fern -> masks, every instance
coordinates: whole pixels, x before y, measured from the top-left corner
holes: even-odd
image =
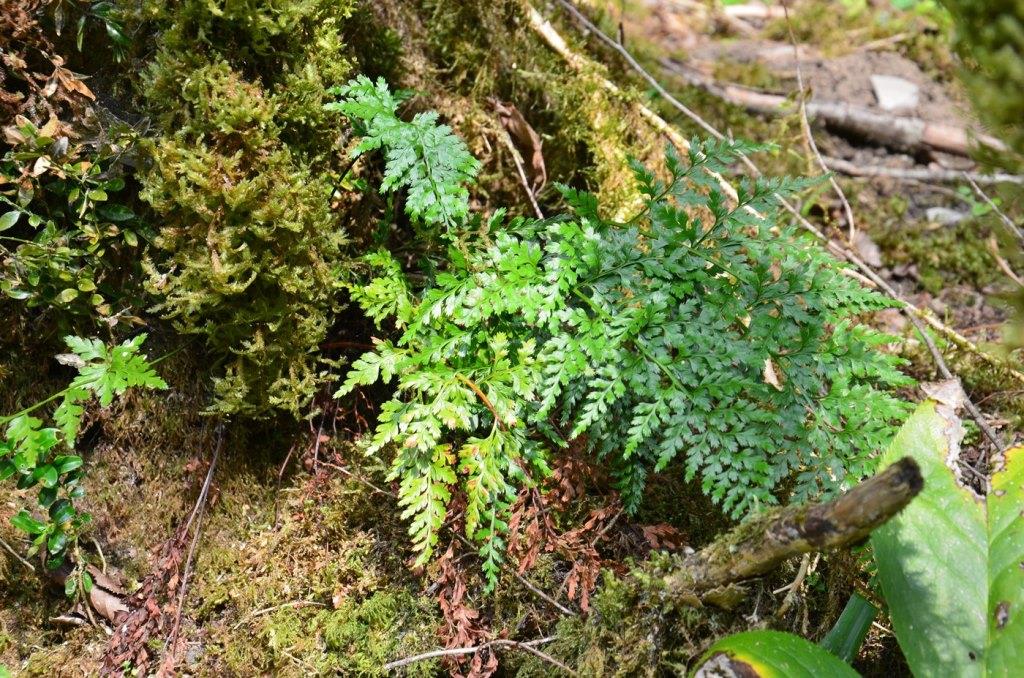
[[[342,113],[359,126],[364,136],[352,155],[357,157],[370,150],[385,149],[386,167],[381,189],[385,193],[407,188],[405,209],[411,217],[429,224],[437,223],[452,227],[469,215],[467,183],[473,181],[480,165],[468,151],[463,141],[453,134],[451,128],[437,123],[437,112],[417,113],[409,123],[397,117],[398,106],[408,97],[407,93],[392,94],[382,78],[374,82],[365,76],[360,76],[345,85],[329,89],[331,94],[342,97],[342,101],[325,104],[325,109]]]
[[[79,373],[64,391],[19,413],[0,419],[7,426],[5,438],[0,443],[0,481],[16,476],[18,489],[27,489],[39,485],[38,504],[48,514],[48,521],[39,521],[25,508],[12,518],[12,524],[33,538],[31,554],[45,547],[48,554],[47,564],[51,569],[61,564],[68,549],[74,544],[78,533],[90,520],[89,514],[76,511],[73,501],[85,495],[81,484],[83,459],[73,453],[86,402],[95,395],[102,407],[106,407],[132,387],[163,389],[166,385],[139,351],[147,335],[141,334],[110,349],[98,339],[85,339],[69,336],[64,340],[73,353],[57,356],[60,361],[76,367]],[[29,414],[40,406],[57,398],[62,400],[53,413],[54,427],[44,427],[42,420]]]
[[[383,309],[402,307],[400,339],[382,342],[355,363],[338,395],[370,383],[398,381],[395,395],[384,407],[367,452],[397,448],[393,466],[421,562],[429,557],[456,486],[465,497],[465,534],[477,542],[492,586],[504,551],[505,518],[514,492],[548,472],[547,458],[570,438],[580,439],[613,470],[628,510],[638,509],[647,477],[676,463],[735,518],[780,501],[780,487],[793,502],[838,491],[873,471],[874,451],[882,448],[907,410],[887,389],[911,381],[898,371],[899,361],[877,349],[891,338],[855,323],[858,315],[888,307],[889,302],[842,274],[837,263],[776,218],[776,196],[807,188],[805,180],[776,179],[740,184],[735,205],[720,193],[716,177],[736,156],[756,149],[744,143],[695,140],[686,158],[668,150],[665,182],[637,163],[632,167],[645,199],[645,209],[623,224],[600,218],[597,196],[560,186],[571,213],[544,220],[515,219],[503,227],[492,218],[488,239],[451,246],[448,268],[414,298],[396,263],[376,254],[378,274],[359,299],[379,324]]]

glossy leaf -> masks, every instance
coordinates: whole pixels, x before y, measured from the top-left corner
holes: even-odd
[[[693,675],[697,678],[709,678],[722,675],[735,675],[753,678],[819,678],[825,676],[832,678],[857,677],[857,673],[851,667],[823,648],[795,635],[776,631],[761,630],[740,633],[724,638],[713,645],[704,656]]]
[[[21,214],[21,212],[17,210],[12,210],[0,215],[0,231],[4,231],[14,226],[17,222]]]
[[[16,528],[25,532],[31,535],[38,535],[44,532],[46,528],[45,524],[33,518],[27,511],[23,509],[17,514],[10,519],[11,524]]]
[[[924,480],[924,490],[907,509],[872,535],[880,582],[890,609],[894,630],[915,676],[1010,676],[1024,664],[1024,515],[1024,447],[1010,450],[992,478],[992,488],[987,501],[959,483],[946,460],[959,451],[960,424],[949,405],[932,401],[922,404],[896,438],[883,460],[887,463],[908,454],[918,461]]]

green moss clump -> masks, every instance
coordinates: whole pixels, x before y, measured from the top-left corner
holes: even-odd
[[[987,228],[976,220],[966,220],[955,225],[936,228],[924,222],[898,223],[877,237],[878,244],[885,253],[889,265],[916,264],[922,286],[931,294],[937,295],[950,284],[966,284],[982,289],[1000,280],[1001,273],[991,253],[985,245],[990,234]]]
[[[143,96],[162,133],[150,146],[151,169],[142,176],[143,195],[162,221],[156,250],[147,263],[148,288],[159,300],[155,308],[174,320],[183,332],[201,334],[224,367],[215,381],[214,411],[260,416],[274,409],[297,413],[313,394],[321,376],[317,350],[338,310],[335,283],[346,240],[339,217],[329,208],[338,156],[334,149],[343,121],[322,111],[326,87],[341,81],[352,71],[340,34],[343,22],[353,8],[350,0],[305,0],[283,4],[269,0],[215,3],[190,0],[152,6],[158,26],[164,26],[157,54],[143,76]]]

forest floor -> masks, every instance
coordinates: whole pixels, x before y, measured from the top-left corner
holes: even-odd
[[[479,581],[460,579],[458,544],[426,573],[409,568],[405,523],[399,518],[384,467],[356,452],[351,442],[368,428],[371,410],[339,411],[325,401],[322,413],[288,431],[260,424],[230,438],[220,451],[189,576],[161,584],[184,604],[158,609],[138,626],[155,658],[163,652],[168,634],[180,643],[180,672],[198,675],[378,675],[385,663],[437,648],[455,632],[437,600],[456,601],[465,630],[488,625],[492,632],[540,638],[551,633],[558,615],[530,586],[576,611],[564,588],[572,564],[546,552],[523,578],[506,575],[492,600],[478,596]],[[901,112],[931,123],[977,129],[957,82],[947,32],[935,11],[894,10],[889,3],[806,1],[788,23],[775,12],[766,17],[713,13],[681,0],[632,0],[602,3],[601,26],[613,36],[621,28],[623,43],[678,98],[727,135],[777,143],[780,149],[758,159],[765,173],[820,174],[796,112],[760,116],[693,85],[694,78],[719,86],[739,85],[796,100],[798,71],[788,28],[799,45],[799,68],[811,100],[851,105],[882,114],[870,76],[895,76],[917,87],[917,103]],[[86,507],[96,524],[82,548],[108,565],[111,578],[133,592],[169,563],[187,562],[194,544],[176,537],[183,516],[191,512],[219,444],[219,432],[200,415],[205,386],[185,376],[198,371],[187,351],[169,361],[173,397],[137,395],[91,421]],[[931,313],[985,351],[999,354],[1000,331],[1009,312],[998,298],[1017,284],[1009,277],[1022,263],[1002,247],[1007,235],[985,198],[965,180],[854,177],[836,173],[855,218],[855,252],[908,300]],[[0,559],[0,663],[35,676],[96,675],[110,668],[109,627],[89,625],[59,592],[43,591],[36,572],[7,555]],[[653,548],[698,546],[726,523],[699,492],[671,476],[671,468],[654,492],[665,495],[634,518],[602,513],[594,536],[605,567],[622,573],[628,557],[645,557]],[[901,150],[815,124],[813,136],[823,156],[863,167],[942,173],[986,170],[970,158],[940,151]],[[1024,385],[982,363],[971,353],[943,343],[951,366],[994,429],[1007,438],[1024,439]],[[812,572],[784,624],[812,636],[823,633],[846,601],[855,564],[842,562]],[[872,630],[856,667],[868,675],[908,675],[884,617]],[[800,210],[837,238],[850,231],[841,200],[826,182]],[[902,350],[922,382],[936,378],[936,366],[902,314],[880,313],[883,328],[908,338]],[[499,651],[500,675],[550,675],[553,667],[543,659],[511,648]],[[778,607],[796,565],[765,581],[742,613],[754,624],[763,598]],[[403,667],[408,675],[445,675],[453,666],[436,657]],[[650,103],[689,135],[698,126],[654,95]],[[0,538],[10,544],[20,541],[8,521],[18,504],[0,502]],[[645,86],[614,53],[594,45],[616,75]],[[1003,186],[982,187],[1013,216],[1013,193]],[[25,388],[41,392],[64,377],[56,375]],[[979,455],[986,446],[975,426],[969,433]]]

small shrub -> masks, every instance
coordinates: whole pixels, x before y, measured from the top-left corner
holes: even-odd
[[[646,200],[644,208],[624,224],[601,218],[596,196],[560,187],[571,213],[539,221],[518,219],[505,226],[500,212],[492,217],[476,241],[451,247],[449,267],[420,295],[413,295],[398,266],[375,254],[383,275],[366,286],[358,301],[379,322],[394,312],[403,331],[398,341],[384,341],[354,363],[339,396],[361,385],[397,380],[396,395],[383,406],[368,452],[395,448],[391,477],[400,481],[400,498],[421,563],[430,556],[455,491],[465,494],[465,530],[478,544],[492,585],[503,556],[507,512],[518,490],[546,473],[551,452],[577,439],[612,468],[629,511],[639,507],[647,474],[682,457],[688,478],[701,478],[703,490],[735,517],[787,498],[799,501],[848,486],[874,470],[874,459],[907,409],[884,389],[910,381],[897,371],[898,360],[875,349],[890,339],[854,322],[857,315],[887,307],[889,302],[840,273],[838,264],[775,220],[776,195],[805,187],[806,181],[778,180],[741,184],[737,205],[729,205],[713,178],[737,155],[754,149],[741,143],[694,142],[687,159],[669,152],[666,164],[671,180],[664,184],[642,165],[632,168]]]

